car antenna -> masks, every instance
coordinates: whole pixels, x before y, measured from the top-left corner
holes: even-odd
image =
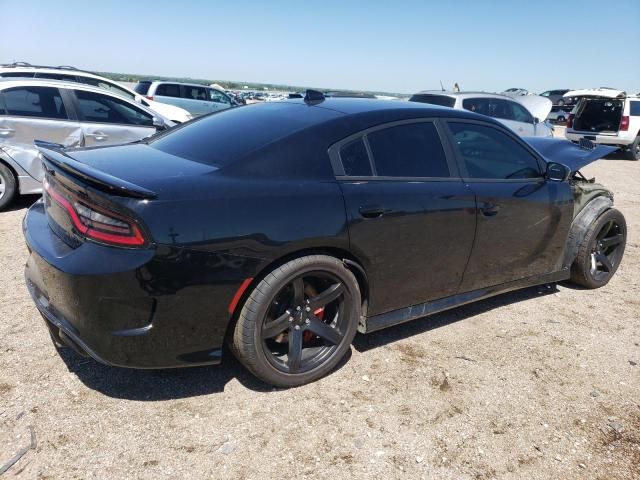
[[[304,99],[305,103],[310,104],[316,104],[321,102],[325,100],[325,95],[321,92],[316,90],[308,89],[307,89],[305,93]]]
[[[442,80],[440,80],[441,87],[441,91],[443,91],[444,93],[445,89],[446,88],[444,88]]]

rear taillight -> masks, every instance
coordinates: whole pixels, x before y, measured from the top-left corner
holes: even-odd
[[[146,95],[145,98],[147,98],[149,100],[153,101],[153,96],[150,95]]]
[[[628,131],[629,127],[629,116],[622,116],[621,119],[619,129],[621,131]]]
[[[566,128],[572,128],[573,126],[574,114],[569,114],[566,124]]]
[[[86,237],[104,243],[120,246],[138,247],[144,245],[146,241],[138,225],[132,220],[118,213],[113,212],[101,206],[95,205],[70,193],[65,195],[55,189],[46,177],[42,183],[48,196],[67,212],[76,230]]]

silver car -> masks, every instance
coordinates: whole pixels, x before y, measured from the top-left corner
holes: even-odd
[[[174,105],[187,111],[194,117],[230,108],[236,105],[235,101],[225,93],[215,88],[197,84],[182,83],[166,81],[160,81],[140,80],[133,89],[139,94],[144,95],[147,99],[167,104]]]
[[[60,144],[66,147],[77,147],[121,144],[139,140],[174,125],[174,123],[138,103],[110,93],[100,88],[65,81],[12,78],[0,80],[0,210],[7,206],[16,194],[29,194],[40,193],[43,173],[38,151],[34,145],[34,139]]]

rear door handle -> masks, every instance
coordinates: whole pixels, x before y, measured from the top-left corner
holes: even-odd
[[[488,217],[492,216],[496,216],[499,213],[500,207],[499,205],[491,204],[486,204],[480,209],[483,215]]]
[[[377,218],[383,216],[385,211],[383,207],[379,205],[366,205],[359,207],[359,211],[362,217],[367,218]]]
[[[85,136],[94,138],[97,141],[103,141],[108,139],[108,135],[105,134],[101,132],[96,132],[92,133],[86,133]]]

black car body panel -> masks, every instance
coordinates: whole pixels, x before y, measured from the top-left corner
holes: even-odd
[[[572,172],[577,172],[582,168],[618,150],[618,147],[602,145],[589,142],[583,147],[564,139],[536,137],[527,137],[523,139],[532,146],[549,162],[554,162],[561,163],[570,168]]]
[[[361,331],[371,330],[511,289],[569,276],[562,263],[568,233],[573,217],[573,199],[569,183],[537,179],[489,181],[464,178],[453,138],[445,125],[447,118],[492,126],[525,146],[519,138],[497,122],[475,114],[419,104],[352,99],[328,99],[313,106],[297,101],[242,107],[203,117],[146,141],[124,146],[66,151],[66,155],[86,166],[82,173],[101,172],[102,179],[117,178],[134,190],[154,192],[144,198],[102,188],[43,149],[47,179],[77,197],[136,221],[146,240],[135,248],[113,247],[82,237],[47,194],[29,210],[24,222],[25,237],[31,253],[26,270],[27,283],[35,302],[54,332],[62,332],[83,350],[102,362],[126,367],[157,368],[219,362],[226,332],[248,292],[274,265],[307,252],[321,252],[344,259],[358,271],[367,305]],[[333,145],[369,129],[414,119],[436,124],[452,175],[447,178],[358,178],[341,175],[329,154]],[[213,151],[221,133],[211,132],[211,146],[200,137],[216,124],[232,142]],[[261,136],[250,145],[241,144],[237,129]],[[187,146],[172,142],[181,135],[194,138]],[[381,207],[380,216],[367,217],[362,210]],[[543,157],[526,146],[543,166]],[[200,150],[184,151],[195,142]],[[225,118],[235,126],[225,131]],[[254,110],[259,121],[251,122]]]

